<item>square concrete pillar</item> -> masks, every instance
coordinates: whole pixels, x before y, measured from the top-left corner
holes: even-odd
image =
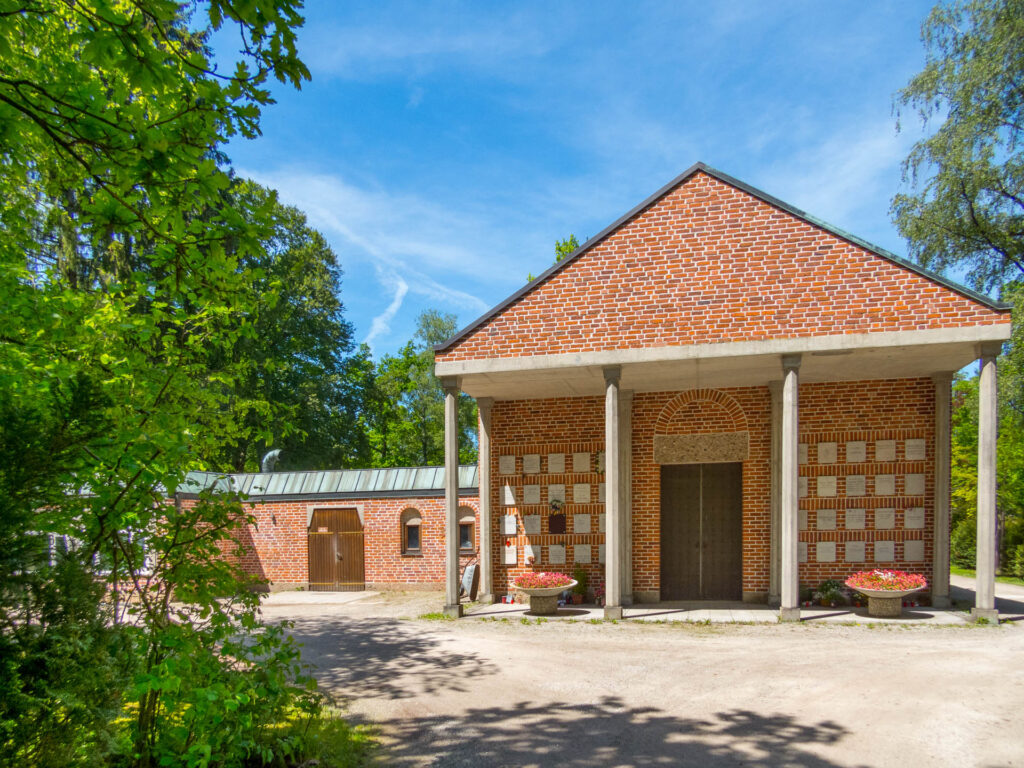
[[[996,358],[1001,350],[1001,342],[980,344],[979,411],[978,448],[976,578],[976,604],[972,611],[972,617],[998,620],[995,604],[996,530],[996,456],[997,434],[997,379]]]
[[[951,437],[951,394],[952,372],[933,375],[935,393],[934,510],[934,534],[932,584],[933,607],[946,608],[950,607],[949,588],[950,561]]]
[[[445,506],[446,512],[445,531],[446,568],[444,613],[451,616],[462,617],[463,609],[459,599],[460,577],[459,568],[458,493],[459,489],[458,398],[460,393],[458,380],[454,378],[446,378],[441,381],[444,393],[445,494]]]
[[[622,618],[623,524],[621,513],[622,509],[620,439],[620,386],[621,368],[617,366],[604,368],[606,402],[605,407],[605,446],[606,498],[605,506],[606,522],[606,573],[605,582],[606,600],[604,613],[606,618]]]
[[[478,454],[479,498],[479,564],[480,576],[478,600],[483,603],[494,603],[493,586],[491,489],[491,416],[493,405],[493,398],[477,398],[479,421]]]
[[[799,528],[799,448],[799,411],[798,404],[799,370],[801,359],[800,355],[783,355],[782,360],[783,375],[782,390],[780,493],[781,596],[780,619],[784,621],[796,621],[800,619],[798,546]]]

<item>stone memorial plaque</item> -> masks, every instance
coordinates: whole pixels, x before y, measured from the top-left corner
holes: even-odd
[[[891,496],[895,495],[895,475],[876,475],[874,479],[874,496]]]
[[[802,542],[798,542],[798,562],[803,563],[807,563],[808,553],[807,542],[800,541]]]
[[[895,528],[895,509],[889,508],[875,509],[874,520],[874,528],[877,530],[887,530]]]
[[[573,546],[574,563],[591,563],[591,545],[587,544],[578,544]]]
[[[895,547],[893,541],[876,541],[874,544],[874,560],[877,562],[892,562],[895,558]]]
[[[573,454],[572,463],[573,461],[573,473],[586,473],[590,472],[590,452],[578,452]]]
[[[598,503],[606,503],[606,487],[605,483],[598,483]]]
[[[808,495],[808,478],[803,476],[798,478],[798,495],[801,499]]]
[[[808,526],[808,513],[806,509],[798,509],[798,522],[800,530],[807,530]]]
[[[922,461],[926,460],[926,439],[909,439],[905,441],[905,457],[907,461]]]
[[[907,508],[904,513],[904,529],[923,529],[925,526],[925,508],[919,507]]]
[[[892,462],[896,460],[896,440],[880,440],[875,442],[875,462]]]
[[[834,562],[836,558],[836,542],[832,541],[820,541],[816,543],[816,562]]]
[[[517,521],[515,515],[503,515],[502,520],[502,533],[505,535],[515,535],[517,532]]]
[[[516,489],[509,485],[505,484],[502,491],[502,502],[503,506],[512,506],[516,505]]]
[[[846,463],[862,463],[866,461],[866,441],[848,441],[846,444]]]
[[[523,488],[523,504],[532,504],[536,505],[541,503],[541,489],[540,485],[525,485]]]
[[[816,489],[818,497],[835,497],[837,492],[837,478],[834,476],[820,476],[816,478]]]
[[[830,509],[821,509],[817,511],[816,520],[816,526],[818,530],[836,530],[836,521],[837,515],[836,510]]]
[[[598,514],[598,531],[603,534],[606,530],[606,517],[605,513]]]
[[[526,474],[538,474],[541,470],[541,458],[539,454],[529,454],[523,456],[523,472]]]
[[[575,534],[587,534],[591,533],[591,515],[587,514],[575,514],[573,517],[573,527],[572,532]]]
[[[819,442],[817,445],[817,462],[820,464],[834,464],[837,460],[837,442]]]
[[[556,544],[548,546],[548,563],[553,564],[565,564],[565,545]]]
[[[591,499],[591,494],[590,485],[585,483],[573,485],[573,503],[581,504],[590,503]]]
[[[565,454],[561,453],[552,453],[547,455],[548,473],[551,474],[561,474],[565,472]]]
[[[862,475],[848,475],[845,479],[845,496],[852,497],[864,496],[866,493],[866,476]]]
[[[605,554],[606,550],[604,544],[598,544],[598,563],[606,563]]]
[[[803,464],[808,463],[808,445],[805,443],[800,443],[798,446],[798,463]]]
[[[844,544],[846,562],[863,562],[865,559],[865,542],[861,541],[849,541]]]
[[[845,512],[845,528],[849,530],[865,529],[866,514],[864,509],[847,509]]]
[[[504,547],[503,560],[503,565],[517,565],[518,561],[517,556],[517,548],[513,542],[507,541]]]
[[[541,532],[541,515],[524,515],[523,520],[524,530],[526,534],[539,535]]]
[[[560,501],[564,503],[566,499],[566,490],[564,484],[552,484],[548,486],[548,502],[555,501]]]
[[[904,560],[908,562],[922,562],[925,558],[925,550],[924,546],[925,542],[922,540],[910,540],[904,542]]]
[[[513,455],[500,455],[498,462],[498,470],[500,475],[512,475],[516,474],[516,457]]]
[[[906,496],[923,496],[925,493],[925,474],[909,474],[905,476],[904,487]]]
[[[603,473],[605,470],[605,451],[599,451],[596,456],[596,471],[599,473]]]
[[[524,564],[530,565],[530,564],[536,565],[541,564],[541,547],[535,547],[532,545],[528,544],[524,545],[523,552]],[[533,558],[533,562],[531,563],[531,558]]]

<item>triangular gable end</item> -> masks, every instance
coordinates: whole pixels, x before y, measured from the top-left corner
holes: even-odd
[[[956,284],[833,227],[781,201],[699,162],[495,308],[437,347],[438,358],[446,361],[824,335],[946,328],[1009,322],[1008,306]]]

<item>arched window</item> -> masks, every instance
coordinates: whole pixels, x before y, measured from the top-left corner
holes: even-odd
[[[476,550],[475,527],[475,513],[472,508],[463,506],[459,508],[458,512],[459,516],[459,550],[463,553],[472,553]]]
[[[420,555],[422,551],[422,517],[418,509],[410,508],[403,511],[401,515],[401,531],[402,553],[408,555]]]

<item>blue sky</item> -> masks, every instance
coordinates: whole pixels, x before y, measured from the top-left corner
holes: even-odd
[[[889,201],[900,185],[900,163],[921,129],[914,117],[897,133],[892,96],[925,63],[919,29],[931,2],[601,2],[357,3],[310,0],[299,48],[314,77],[300,92],[275,87],[278,103],[265,111],[261,139],[231,142],[227,151],[239,172],[277,189],[283,200],[302,209],[333,246],[345,270],[342,298],[359,341],[368,341],[377,355],[394,351],[411,337],[418,313],[428,307],[455,313],[462,327],[550,264],[556,238],[591,236],[699,159],[902,256],[907,250],[889,220]],[[221,57],[232,55],[230,36],[215,41]]]

